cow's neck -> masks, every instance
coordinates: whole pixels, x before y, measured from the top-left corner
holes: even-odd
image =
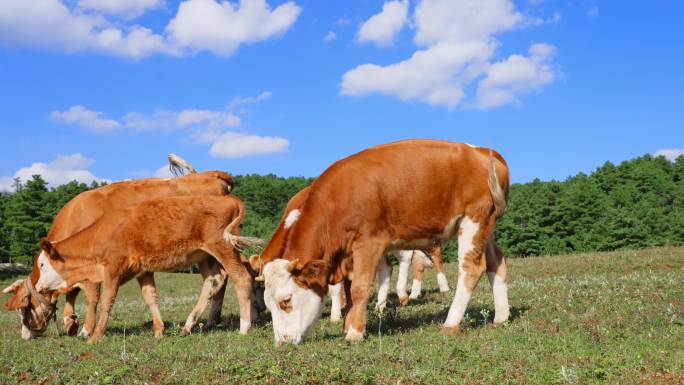
[[[61,260],[53,264],[55,269],[70,285],[84,280],[93,279],[91,276],[94,266],[99,256],[93,245],[96,240],[96,226],[90,226],[84,230],[70,237],[58,242],[53,243],[53,247],[57,250]]]

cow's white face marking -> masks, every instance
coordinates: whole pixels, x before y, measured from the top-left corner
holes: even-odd
[[[323,306],[323,298],[311,289],[302,288],[295,282],[294,278],[287,268],[289,261],[282,259],[275,259],[264,266],[264,276],[265,286],[264,299],[267,307],[271,312],[276,346],[286,342],[297,344],[305,337],[320,316]]]
[[[299,218],[301,214],[301,212],[299,209],[295,209],[290,212],[287,216],[285,220],[285,226],[284,224],[285,229],[289,229]]]
[[[35,286],[37,291],[65,289],[67,286],[67,282],[59,275],[50,262],[48,255],[45,251],[42,250],[38,258],[38,265],[40,273],[39,279]]]

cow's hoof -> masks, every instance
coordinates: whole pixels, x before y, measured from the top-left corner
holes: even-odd
[[[101,338],[101,337],[96,336],[92,336],[87,340],[87,344],[94,344],[98,342]]]
[[[350,327],[345,337],[345,340],[351,342],[360,342],[364,340],[364,334],[361,332],[352,327]]]
[[[65,317],[64,319],[64,323],[65,331],[68,336],[75,336],[79,333],[78,332],[79,325],[77,320],[71,317]]]
[[[460,324],[456,326],[444,326],[442,329],[442,334],[446,336],[450,336],[458,334],[461,330]]]
[[[160,340],[164,338],[164,336],[163,331],[155,331],[155,339]]]
[[[202,327],[202,331],[205,332],[205,333],[210,331],[215,328],[217,324],[212,322],[208,322]]]
[[[407,296],[403,296],[405,297],[399,297],[399,302],[401,306],[406,306],[409,302],[409,297]]]
[[[331,315],[330,318],[330,322],[333,323],[337,323],[341,321],[342,321],[342,319],[341,315]]]
[[[180,333],[180,335],[181,337],[186,336],[190,334],[190,331],[188,329],[184,328],[183,328]]]

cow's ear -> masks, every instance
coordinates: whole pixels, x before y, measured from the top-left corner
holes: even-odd
[[[249,257],[249,264],[252,270],[257,274],[259,274],[261,269],[260,262],[260,255],[253,255]]]
[[[61,259],[58,252],[57,251],[53,244],[45,238],[43,238],[40,243],[40,246],[42,250],[46,252],[51,259]]]
[[[293,271],[293,273],[295,280],[299,285],[315,291],[322,296],[327,293],[328,286],[329,264],[325,261],[319,260],[308,261],[300,270],[299,268]]]
[[[2,293],[7,294],[15,292],[17,292],[18,288],[24,283],[24,280],[20,279],[21,280],[17,280],[11,285],[2,290]]]
[[[21,290],[17,290],[16,294],[5,303],[5,308],[8,310],[14,310],[27,307],[29,306],[29,295],[27,290],[23,290],[19,289]]]

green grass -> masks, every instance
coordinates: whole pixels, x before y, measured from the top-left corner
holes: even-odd
[[[53,325],[45,338],[29,341],[20,340],[17,314],[0,311],[0,383],[156,383],[377,384],[448,384],[453,383],[532,384],[640,384],[645,383],[684,384],[684,248],[657,248],[653,249],[510,260],[509,292],[513,315],[506,326],[492,328],[493,303],[486,279],[481,282],[468,309],[465,330],[456,336],[442,336],[441,326],[454,293],[439,294],[433,271],[426,276],[424,298],[400,309],[393,293],[388,311],[381,318],[369,309],[368,340],[357,345],[344,342],[341,326],[323,319],[302,345],[274,348],[269,314],[262,315],[257,326],[245,336],[238,335],[237,304],[231,288],[225,300],[223,324],[212,333],[178,337],[181,325],[200,292],[200,278],[191,274],[157,274],[160,305],[166,324],[166,339],[154,340],[150,319],[135,280],[121,289],[104,339],[93,347],[80,338],[57,336]],[[447,275],[455,287],[456,265],[450,264]],[[81,296],[77,308],[82,319],[85,311]],[[16,277],[3,277],[3,286]]]

